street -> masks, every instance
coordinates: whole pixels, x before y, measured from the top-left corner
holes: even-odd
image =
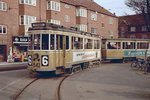
[[[150,75],[145,75],[141,72],[134,71],[130,69],[130,64],[105,64],[101,67],[92,69],[88,69],[88,71],[85,71],[81,73],[74,75],[65,80],[62,86],[61,91],[62,100],[150,100]]]
[[[77,73],[65,79],[61,86],[60,91],[61,100],[114,100],[149,100],[150,98],[150,75],[146,75],[139,71],[134,71],[130,68],[130,64],[102,64],[102,66],[101,67],[93,68],[86,69],[85,71]],[[28,70],[24,69],[25,70],[16,70],[10,71],[0,72],[0,98],[3,100],[13,100],[13,97],[23,88],[35,78],[31,77],[30,76]],[[55,100],[56,89],[58,84],[60,80],[60,78],[48,77],[46,78],[42,78],[38,80],[30,86],[19,96],[19,100]]]

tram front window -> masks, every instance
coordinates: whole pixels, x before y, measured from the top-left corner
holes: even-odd
[[[33,42],[34,38],[33,36],[35,36],[31,34],[30,36],[29,34],[29,50],[33,50],[33,49],[34,40]]]
[[[54,47],[55,41],[55,36],[56,35],[52,34],[50,36],[50,49],[52,50],[56,49],[54,48],[55,46]]]
[[[33,34],[29,35],[29,44],[30,42],[29,46],[29,50],[49,50],[49,34]]]
[[[42,34],[42,50],[49,50],[49,34]]]
[[[40,38],[41,40],[40,34],[35,34],[34,37],[34,50],[40,50]]]

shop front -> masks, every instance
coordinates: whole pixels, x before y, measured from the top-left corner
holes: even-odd
[[[28,42],[28,37],[20,37],[14,36],[13,39],[13,45],[12,56],[14,60],[14,62],[22,62],[27,61],[27,56]]]

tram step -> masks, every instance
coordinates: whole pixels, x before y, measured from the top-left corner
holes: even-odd
[[[63,67],[57,67],[56,70],[55,74],[58,75],[59,74],[63,74],[64,72],[64,71]]]

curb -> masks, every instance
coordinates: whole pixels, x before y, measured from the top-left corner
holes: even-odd
[[[2,64],[4,65],[0,64],[0,71],[6,71],[17,70],[26,69],[27,67],[27,63],[15,63],[17,64],[13,63],[14,64],[8,63],[10,64]]]

